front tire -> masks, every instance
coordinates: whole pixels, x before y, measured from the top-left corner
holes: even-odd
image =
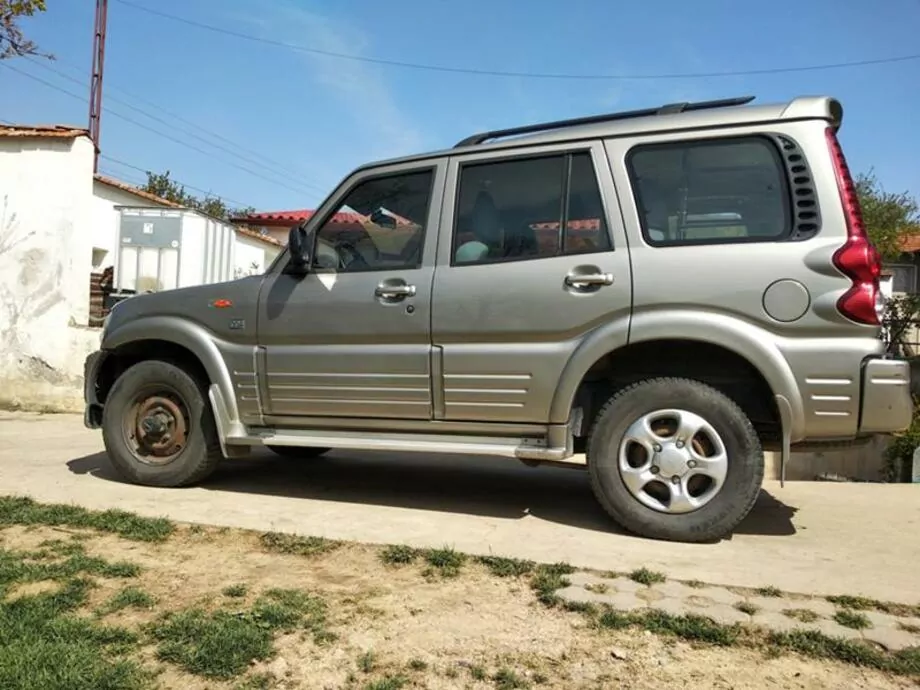
[[[222,456],[215,424],[202,385],[177,365],[158,360],[146,360],[132,366],[117,379],[108,395],[103,409],[102,432],[106,449],[113,464],[120,474],[133,483],[162,487],[176,487],[198,483],[213,472]]]
[[[764,457],[760,440],[747,416],[734,401],[705,383],[683,378],[660,378],[641,381],[614,394],[600,410],[590,435],[587,456],[592,488],[603,509],[623,528],[642,537],[691,543],[713,541],[727,536],[749,513],[759,495],[764,473]]]

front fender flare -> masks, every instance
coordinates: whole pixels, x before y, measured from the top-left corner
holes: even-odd
[[[687,312],[676,310],[658,310],[633,315],[629,325],[625,320],[609,323],[593,331],[577,348],[564,369],[552,403],[550,423],[566,423],[579,386],[584,376],[595,363],[625,341],[624,334],[628,330],[629,345],[658,340],[684,340],[697,341],[722,347],[735,353],[746,360],[760,372],[775,396],[783,396],[790,406],[789,432],[793,442],[804,436],[804,407],[798,385],[788,363],[775,343],[777,337],[754,325],[724,314],[705,312]]]
[[[124,345],[152,340],[166,341],[184,347],[198,358],[208,375],[211,384],[215,384],[220,388],[230,422],[239,422],[239,413],[231,377],[216,341],[212,334],[202,327],[185,319],[167,316],[153,316],[136,318],[118,325],[106,333],[101,346],[105,350],[113,350]]]

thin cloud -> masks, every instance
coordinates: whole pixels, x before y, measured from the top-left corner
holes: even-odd
[[[409,117],[402,111],[387,82],[386,76],[380,67],[357,62],[339,60],[325,55],[305,54],[300,57],[311,69],[316,80],[327,88],[340,101],[347,106],[362,134],[375,143],[364,152],[374,159],[415,152],[423,146],[423,137]],[[289,34],[297,40],[327,51],[361,54],[370,53],[372,47],[368,35],[358,27],[285,2],[275,2],[273,8],[277,14],[272,22],[274,35]]]

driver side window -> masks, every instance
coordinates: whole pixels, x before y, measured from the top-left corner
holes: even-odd
[[[335,212],[326,219],[316,232],[316,243],[313,255],[313,266],[317,268],[345,272],[393,270],[417,268],[421,263],[434,171],[430,169],[394,174],[364,180],[351,189]]]

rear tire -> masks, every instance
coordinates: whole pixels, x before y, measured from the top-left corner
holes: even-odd
[[[332,450],[328,448],[314,447],[284,446],[274,446],[268,445],[267,448],[280,457],[296,459],[311,459],[319,457]]]
[[[759,495],[764,473],[764,457],[760,440],[749,419],[734,401],[710,386],[694,380],[679,378],[658,378],[641,381],[614,394],[600,410],[589,438],[587,456],[592,488],[600,504],[619,525],[638,536],[671,541],[704,542],[717,540],[729,534],[749,513]]]
[[[147,360],[130,367],[116,380],[105,402],[103,411],[102,430],[105,446],[112,463],[121,475],[135,484],[163,487],[177,487],[198,483],[213,472],[222,456],[215,423],[202,385],[177,365],[158,360]]]

